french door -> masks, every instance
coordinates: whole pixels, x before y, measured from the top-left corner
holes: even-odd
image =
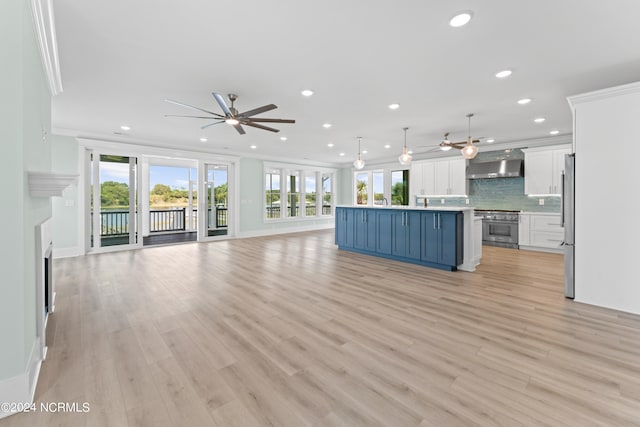
[[[204,226],[202,232],[203,237],[224,236],[228,234],[230,218],[229,211],[230,204],[229,195],[229,166],[225,164],[208,164],[204,163],[204,181],[205,197],[203,201],[205,205],[204,214],[205,217],[203,222]]]
[[[87,250],[91,252],[105,251],[111,248],[136,247],[141,246],[141,238],[139,232],[140,217],[138,185],[138,158],[126,156],[99,153],[88,151],[89,184],[87,197],[89,201],[87,216],[88,231]]]

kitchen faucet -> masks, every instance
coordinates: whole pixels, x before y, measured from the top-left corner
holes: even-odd
[[[383,200],[385,206],[388,206],[388,201],[386,197],[385,197],[381,200]]]

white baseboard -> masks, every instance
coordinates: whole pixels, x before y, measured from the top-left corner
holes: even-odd
[[[61,258],[75,257],[84,255],[84,253],[80,247],[58,248],[54,246],[53,251],[54,259]]]
[[[524,250],[536,251],[543,252],[560,254],[564,254],[564,250],[559,248],[549,248],[534,246],[527,246],[521,245],[520,244],[519,249]]]
[[[258,230],[253,231],[239,232],[237,237],[240,238],[259,237],[282,234],[295,233],[300,232],[321,230],[334,228],[334,223],[329,223],[325,224],[318,224],[303,226],[292,227],[282,228],[277,228]]]
[[[26,371],[16,376],[4,380],[0,380],[0,402],[25,404],[28,403],[33,403],[37,382],[39,376],[42,360],[40,356],[41,350],[41,343],[38,337],[34,342]],[[16,412],[5,412],[0,408],[0,419],[4,418]]]

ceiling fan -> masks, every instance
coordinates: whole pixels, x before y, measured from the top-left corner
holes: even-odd
[[[238,133],[242,134],[246,133],[242,126],[244,125],[273,132],[280,132],[277,129],[259,124],[260,123],[295,123],[295,120],[286,119],[256,118],[254,116],[277,108],[276,104],[268,104],[254,109],[239,113],[234,104],[238,97],[236,94],[228,94],[228,98],[232,104],[228,106],[223,97],[219,93],[211,92],[224,114],[219,114],[205,109],[168,99],[164,101],[200,111],[209,114],[210,116],[167,115],[164,117],[192,118],[214,120],[214,122],[201,126],[201,130],[217,124],[226,123],[233,126]]]
[[[475,144],[480,143],[481,137],[474,139],[471,137],[470,124],[471,118],[475,115],[471,113],[465,116],[469,119],[469,129],[467,141],[451,142],[448,137],[451,132],[446,132],[442,141],[430,151],[438,151],[436,150],[446,151],[450,150],[454,148],[461,150],[461,154],[467,159],[473,159],[477,154],[478,150]]]

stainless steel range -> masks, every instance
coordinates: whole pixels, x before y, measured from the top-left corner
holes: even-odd
[[[475,210],[475,216],[481,216],[483,220],[482,229],[482,244],[488,245],[512,248],[518,248],[518,237],[519,213],[516,211],[490,210]]]

